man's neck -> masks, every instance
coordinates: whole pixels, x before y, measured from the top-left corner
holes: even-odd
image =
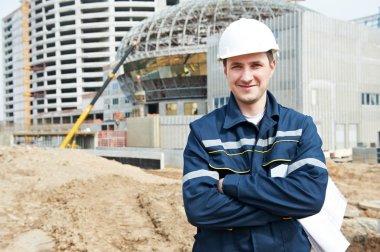
[[[250,104],[243,104],[240,102],[238,102],[238,105],[240,109],[242,114],[247,117],[253,117],[258,115],[264,112],[265,110],[266,103],[267,97],[265,93],[260,99],[254,103]]]

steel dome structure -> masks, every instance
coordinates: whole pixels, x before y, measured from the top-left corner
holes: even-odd
[[[147,103],[178,99],[205,99],[207,95],[207,41],[208,37],[221,33],[230,23],[243,17],[264,20],[300,11],[304,7],[281,0],[188,0],[159,12],[143,21],[128,32],[123,39],[117,53],[117,58],[120,59],[127,47],[135,40],[139,43],[133,55],[128,57],[124,66],[124,73],[136,83],[138,75],[141,78],[141,84],[146,93],[146,99]],[[125,77],[119,74],[119,81],[124,83]]]
[[[132,40],[136,40],[140,43],[134,55],[127,60],[132,61],[147,57],[169,55],[180,53],[193,53],[205,51],[207,37],[223,31],[228,24],[242,17],[263,20],[299,10],[303,8],[299,5],[289,3],[283,0],[186,0],[179,4],[166,9],[158,13],[143,21],[128,32],[124,38],[118,53],[120,55]]]

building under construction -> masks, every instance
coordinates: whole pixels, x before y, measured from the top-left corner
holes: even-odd
[[[154,13],[178,2],[162,0],[82,0],[78,1],[70,0],[23,0],[20,8],[3,18],[4,40],[4,48],[5,120],[8,124],[21,124],[25,121],[33,125],[50,124],[71,124],[80,115],[88,96],[99,89],[103,82],[103,67],[114,61],[117,49],[124,35],[134,26]],[[90,120],[103,119],[103,109],[94,109],[89,116]]]
[[[119,38],[111,43],[103,40],[99,45],[107,51],[93,52],[92,47],[78,48],[76,44],[85,45],[84,40],[93,35],[92,40],[99,35],[86,25],[84,16],[80,20],[81,34],[66,34],[66,29],[55,30],[56,40],[55,45],[67,40],[76,40],[70,45],[71,56],[84,55],[83,49],[96,58],[106,57],[108,48],[118,49],[116,60],[120,59],[126,47],[134,40],[140,42],[134,53],[129,57],[117,75],[118,85],[134,91],[138,85],[145,91],[144,115],[158,115],[141,118],[127,118],[128,133],[128,146],[170,149],[182,149],[185,145],[189,122],[227,103],[229,94],[221,63],[216,60],[217,42],[220,34],[229,23],[242,17],[259,19],[266,23],[274,32],[280,48],[276,71],[269,88],[283,105],[290,107],[313,117],[324,142],[324,150],[349,148],[360,145],[376,146],[380,140],[380,71],[380,49],[377,45],[380,40],[380,30],[329,18],[297,5],[295,1],[273,0],[185,0],[176,5],[157,12],[132,26],[123,39]],[[84,68],[103,67],[111,63],[103,60],[95,63],[83,62],[90,59],[86,57],[71,59],[67,66],[61,62],[69,56],[61,55],[63,44],[58,46],[61,57],[52,56],[53,62],[63,69],[42,64],[55,50],[49,50],[47,41],[36,41],[39,36],[32,34],[36,44],[32,52],[32,61],[38,62],[34,67],[31,93],[38,97],[32,101],[32,119],[38,123],[73,123],[74,117],[66,121],[63,115],[69,111],[63,108],[83,108],[83,93],[88,85],[83,83],[85,78],[90,78],[92,83],[98,83],[90,91],[94,91],[102,79],[94,72],[85,72]],[[104,114],[112,122],[111,116],[118,112],[126,115],[125,93],[114,83],[106,91],[106,100],[100,100],[96,111],[104,124]],[[76,1],[74,6],[62,7],[59,12],[66,13],[67,8],[79,7],[74,11],[91,9],[95,5]],[[93,21],[89,26],[101,23],[108,27],[104,21],[96,19],[101,14],[80,12]],[[70,93],[61,93],[66,87],[76,91],[76,100],[63,104],[63,99],[69,98]],[[66,76],[76,74],[69,71],[80,71],[81,77],[75,77],[76,82],[65,83]],[[56,2],[54,8],[59,7],[58,2],[66,4],[70,1],[41,1],[42,6],[46,7],[51,2]],[[73,14],[59,16],[63,23]],[[50,34],[42,21],[44,37]],[[121,100],[125,101],[118,111],[111,105],[120,105]],[[48,81],[59,80],[59,84],[50,86]],[[48,76],[51,68],[56,69],[55,75]],[[74,22],[66,27],[76,27],[80,21]],[[41,16],[45,21],[47,16],[38,13],[35,20]],[[116,6],[130,1],[115,1]],[[100,0],[96,9],[106,5]],[[43,97],[36,95],[40,90],[44,90]],[[121,129],[117,121],[112,128]],[[130,94],[128,101],[133,102],[134,95]],[[125,17],[127,13],[120,13],[119,18]],[[120,29],[128,23],[120,23]],[[107,56],[110,62],[115,58]],[[39,79],[37,73],[44,74]],[[117,21],[112,14],[112,21]],[[93,121],[99,117],[92,116]],[[12,104],[9,100],[6,107]],[[120,39],[121,45],[116,44]]]

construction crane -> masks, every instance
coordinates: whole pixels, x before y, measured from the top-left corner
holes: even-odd
[[[133,41],[131,44],[124,53],[124,54],[114,68],[111,73],[108,74],[107,78],[100,89],[97,92],[95,96],[90,103],[82,113],[73,126],[63,141],[60,146],[60,148],[65,148],[69,146],[74,136],[83,122],[91,111],[96,102],[110,82],[115,76],[116,73],[122,64],[123,64],[127,57],[133,50],[137,45],[137,41]],[[73,145],[75,144],[71,144],[71,146]]]
[[[30,102],[31,98],[30,89],[30,41],[29,24],[30,0],[23,0],[21,8],[22,16],[22,58],[23,74],[24,110],[24,131],[30,131],[31,123],[31,113]],[[25,139],[25,143],[29,143],[29,139],[27,136]]]

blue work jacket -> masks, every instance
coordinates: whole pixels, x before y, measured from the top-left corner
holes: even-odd
[[[267,90],[266,110],[258,127],[248,121],[241,112],[232,93],[227,105],[208,114],[190,124],[190,132],[184,154],[183,194],[185,211],[189,222],[198,229],[192,251],[223,251],[227,252],[238,251],[263,252],[268,251],[310,252],[311,246],[306,234],[297,219],[314,215],[320,211],[324,202],[328,177],[324,155],[321,148],[322,143],[311,117],[302,114],[278,104],[273,95]],[[223,193],[218,191],[218,180],[223,178]]]

